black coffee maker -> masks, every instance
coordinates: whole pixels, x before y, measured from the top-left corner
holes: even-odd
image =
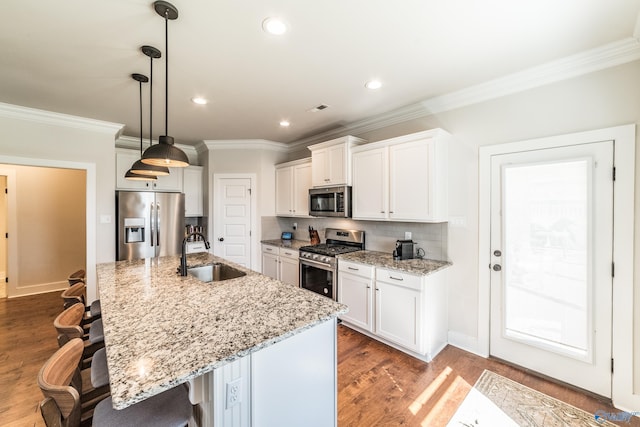
[[[413,259],[414,257],[414,242],[411,240],[397,240],[395,250],[394,248],[393,255],[394,259],[400,260]]]

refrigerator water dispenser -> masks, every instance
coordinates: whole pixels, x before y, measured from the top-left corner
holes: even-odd
[[[125,243],[139,243],[145,241],[145,218],[124,218],[125,239]]]

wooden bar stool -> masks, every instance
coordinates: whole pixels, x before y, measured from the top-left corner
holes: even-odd
[[[79,302],[86,306],[86,284],[83,282],[77,282],[62,292],[61,297],[64,301],[63,305],[65,309],[74,304]],[[100,300],[94,300],[86,310],[90,316],[85,316],[85,324],[101,317],[101,309]]]
[[[98,320],[91,325],[88,335],[81,325],[84,312],[84,305],[77,303],[68,308],[58,315],[54,320],[54,326],[58,334],[58,341],[59,347],[63,346],[74,338],[79,338],[83,340],[84,349],[80,365],[82,369],[91,368],[91,382],[93,387],[104,393],[108,391],[109,378],[103,339],[91,341],[91,333],[94,327],[98,325]],[[102,323],[100,319],[99,327],[99,332],[93,335],[102,334]]]
[[[82,395],[81,384],[78,386],[78,364],[83,354],[83,344],[81,339],[74,338],[53,354],[42,367],[38,375],[38,384],[45,398],[40,405],[41,412],[47,426],[54,426],[76,427],[80,426],[83,414],[80,396]],[[187,389],[183,384],[124,409],[118,410],[113,409],[110,397],[99,402],[93,412],[92,425],[96,427],[114,426],[157,427],[181,427],[187,425],[192,414],[192,407],[188,397]]]
[[[68,278],[68,282],[70,286],[75,284],[79,282],[85,282],[85,271],[83,268],[72,273]]]

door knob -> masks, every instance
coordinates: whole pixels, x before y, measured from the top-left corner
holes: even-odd
[[[217,239],[221,242],[225,241],[224,240],[224,239],[225,238],[221,237]]]
[[[501,271],[501,265],[497,264],[494,264],[492,268],[495,271]]]
[[[496,250],[493,252],[494,256],[499,257],[502,255],[501,251],[500,250]]]

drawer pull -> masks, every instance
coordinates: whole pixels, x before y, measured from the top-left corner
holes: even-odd
[[[398,278],[391,276],[389,276],[389,278],[395,280],[399,281],[403,281],[403,278]]]
[[[350,270],[359,271],[359,268],[355,268],[350,266],[347,268]]]

